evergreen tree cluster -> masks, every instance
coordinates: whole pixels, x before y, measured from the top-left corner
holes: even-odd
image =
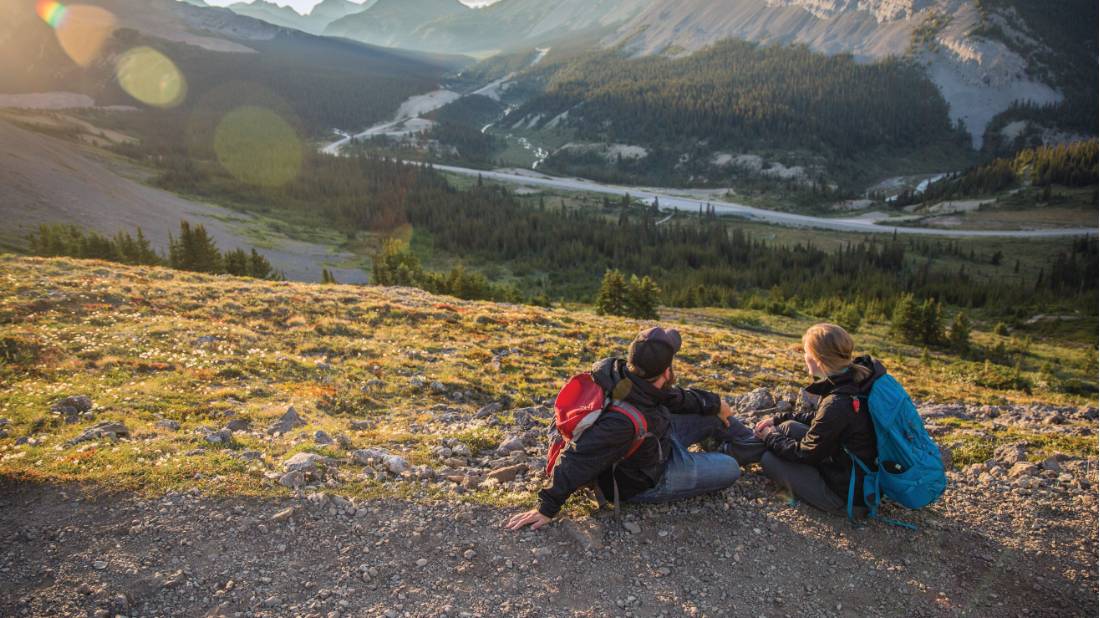
[[[1100,183],[1098,163],[1098,140],[1089,140],[1054,146],[1041,146],[1023,149],[1010,158],[997,158],[990,162],[944,178],[929,185],[923,193],[903,192],[895,202],[898,207],[920,202],[931,203],[951,198],[991,195],[1028,181],[1033,186],[1049,187],[1053,185],[1072,187],[1094,186]]]
[[[628,278],[618,270],[610,269],[605,272],[595,300],[596,312],[601,315],[612,315],[652,320],[659,319],[658,307],[660,302],[661,290],[650,277],[633,275]]]
[[[945,336],[943,325],[943,311],[941,303],[931,298],[919,301],[911,294],[905,294],[898,299],[893,314],[891,325],[892,332],[905,342],[930,346],[940,345],[944,342]]]
[[[248,252],[238,248],[222,253],[202,225],[192,226],[188,221],[181,221],[179,237],[170,237],[169,255],[166,259],[155,252],[139,227],[134,236],[122,231],[111,238],[73,225],[43,225],[28,238],[30,254],[46,257],[71,257],[83,259],[97,259],[133,265],[147,265],[168,266],[180,270],[266,279],[280,278],[268,260],[254,249]]]
[[[1054,146],[1044,146],[1020,151],[1015,158],[1015,166],[1017,170],[1028,170],[1032,185],[1043,186],[1054,184],[1073,187],[1089,186],[1098,184],[1098,140],[1090,140]]]
[[[31,254],[46,257],[71,257],[85,259],[96,259],[134,265],[161,265],[165,262],[153,249],[139,227],[134,236],[122,231],[111,237],[107,237],[92,231],[88,231],[74,225],[49,225],[43,224],[28,239]]]
[[[372,256],[372,283],[376,285],[416,287],[433,293],[449,295],[468,300],[492,300],[513,302],[519,300],[519,294],[514,288],[494,285],[481,273],[467,270],[463,265],[459,264],[446,273],[436,273],[425,270],[419,260],[409,249],[405,243],[397,239],[388,239],[383,244],[382,249]]]

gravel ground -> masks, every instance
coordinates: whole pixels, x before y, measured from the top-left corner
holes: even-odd
[[[353,502],[316,491],[282,499],[209,498],[195,491],[148,499],[91,488],[5,483],[0,494],[0,615],[19,616],[933,616],[1095,616],[1097,592],[1096,498],[1093,491],[1028,491],[964,482],[956,472],[944,501],[921,513],[890,513],[920,525],[917,533],[879,523],[858,526],[789,502],[752,467],[736,486],[722,493],[668,506],[625,508],[623,526],[610,514],[562,520],[539,532],[511,533],[500,526],[510,511],[456,502],[418,503],[396,500]]]

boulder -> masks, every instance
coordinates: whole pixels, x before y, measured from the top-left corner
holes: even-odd
[[[775,400],[770,391],[766,388],[760,387],[740,397],[737,406],[740,410],[748,412],[759,412],[774,409],[776,406]]]
[[[1026,460],[1026,443],[1020,443],[1003,445],[997,448],[994,453],[994,460],[1006,466],[1011,466],[1019,462]]]
[[[1033,476],[1037,475],[1039,471],[1039,467],[1031,462],[1017,462],[1009,469],[1008,474],[1009,478],[1015,479],[1024,476]]]
[[[306,473],[317,474],[323,468],[334,463],[334,460],[314,453],[302,452],[294,455],[282,463],[285,472],[298,471]]]
[[[1062,471],[1062,462],[1067,460],[1069,458],[1063,454],[1058,453],[1045,459],[1040,465],[1041,469],[1058,473]]]
[[[229,432],[245,431],[249,430],[251,426],[251,423],[249,419],[241,418],[234,418],[227,423],[224,429],[231,431]]]
[[[81,442],[103,438],[117,439],[130,436],[130,432],[124,424],[119,422],[102,422],[86,430],[79,436],[69,441],[69,445],[77,444]]]
[[[213,444],[228,444],[232,442],[232,432],[228,429],[222,429],[218,431],[214,431],[208,428],[201,428],[200,431],[203,435],[206,442]]]
[[[291,406],[277,421],[268,428],[267,433],[270,435],[284,434],[298,427],[306,425],[306,423],[300,416],[295,409]]]
[[[524,473],[529,467],[525,464],[515,464],[504,467],[498,468],[490,472],[486,477],[494,479],[502,483],[514,481],[520,473]]]
[[[69,396],[53,404],[50,409],[52,413],[63,417],[66,423],[74,423],[78,421],[83,414],[90,411],[94,405],[92,401],[89,397],[81,395],[82,396]]]
[[[524,448],[523,436],[514,435],[509,437],[498,446],[496,450],[497,454],[504,455],[508,454],[514,451],[522,451]]]
[[[504,406],[498,402],[494,402],[480,408],[476,413],[474,418],[486,418],[502,411]]]
[[[329,445],[334,443],[334,439],[325,432],[321,430],[319,430],[314,433],[314,442],[319,445]]]
[[[279,478],[279,484],[290,489],[297,489],[304,486],[306,483],[306,477],[305,473],[299,470],[293,470],[286,473]]]
[[[372,449],[360,449],[351,452],[352,460],[362,465],[368,465],[373,460],[381,462],[391,473],[399,475],[410,469],[410,466],[404,458],[391,454],[381,449],[370,448]]]
[[[1091,421],[1097,420],[1100,416],[1096,407],[1088,406],[1083,406],[1077,410],[1077,416],[1081,419]]]

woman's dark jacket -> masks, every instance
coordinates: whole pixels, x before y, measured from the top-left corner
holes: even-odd
[[[858,412],[854,408],[852,399],[867,396],[875,379],[887,373],[882,363],[867,355],[854,359],[853,364],[862,366],[870,371],[869,377],[859,382],[855,381],[855,373],[852,369],[816,382],[806,388],[807,392],[821,397],[816,410],[802,413],[789,412],[774,416],[775,427],[792,420],[808,425],[810,429],[801,440],[796,440],[779,431],[774,431],[767,436],[765,443],[770,452],[785,460],[811,465],[817,468],[830,489],[846,500],[848,495],[852,462],[844,450],[845,446],[873,470],[877,456],[874,426],[864,399]],[[862,504],[862,471],[857,469],[857,504]]]
[[[620,500],[625,500],[656,485],[663,475],[666,461],[671,452],[670,433],[670,414],[717,415],[721,402],[718,395],[702,390],[673,387],[659,388],[627,371],[625,360],[611,358],[596,363],[591,372],[594,379],[603,389],[634,405],[646,418],[648,431],[652,434],[630,458],[622,460],[633,443],[635,432],[634,425],[624,414],[606,412],[569,447],[563,451],[554,470],[551,485],[538,493],[538,509],[544,516],[555,517],[572,492],[596,480],[601,490],[609,500],[613,497],[612,466],[617,463],[614,479],[618,484]],[[629,393],[624,395],[615,388],[624,380],[629,382]]]

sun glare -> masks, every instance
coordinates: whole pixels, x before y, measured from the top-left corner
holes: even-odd
[[[116,75],[121,88],[134,98],[148,105],[165,108],[175,107],[184,100],[187,90],[186,80],[174,63],[166,56],[158,51],[149,47],[137,47],[128,51],[117,60]]]
[[[300,170],[303,156],[302,151],[303,146],[294,128],[274,111],[256,106],[241,106],[231,111],[223,117],[215,132],[214,147],[219,161],[226,170],[241,181],[258,186],[275,187],[283,185],[295,178]]]

